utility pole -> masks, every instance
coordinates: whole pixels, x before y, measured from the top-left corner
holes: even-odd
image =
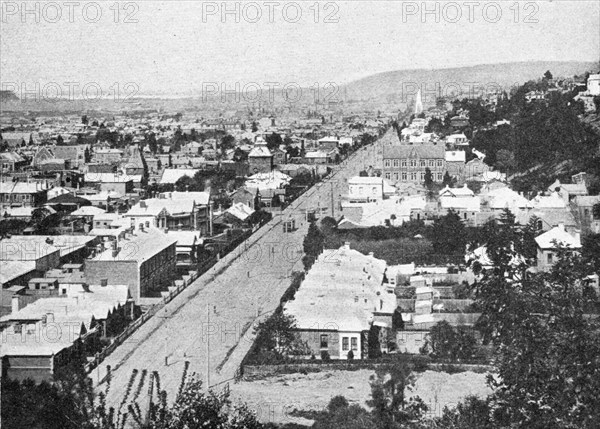
[[[207,329],[206,334],[207,332],[206,351],[206,374],[207,392],[210,387],[210,306],[211,305],[207,304]]]
[[[331,181],[331,207],[332,217],[335,218],[334,198],[334,192],[333,181]]]

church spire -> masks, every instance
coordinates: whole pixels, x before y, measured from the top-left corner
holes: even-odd
[[[415,116],[420,115],[423,111],[423,107],[422,100],[421,91],[419,88],[419,90],[416,97],[415,106],[415,110],[414,112]]]

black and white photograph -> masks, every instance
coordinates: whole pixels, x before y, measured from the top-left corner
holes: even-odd
[[[288,0],[261,1],[146,0],[0,1],[0,429],[598,429],[600,419],[600,0],[418,0]]]

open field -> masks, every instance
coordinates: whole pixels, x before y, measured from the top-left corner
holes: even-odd
[[[247,402],[251,409],[255,410],[263,422],[311,424],[310,420],[292,416],[294,410],[317,411],[326,407],[330,399],[337,395],[345,396],[349,402],[366,407],[366,402],[370,397],[369,377],[375,372],[371,370],[359,370],[355,371],[326,371],[315,373],[281,375],[254,381],[242,381],[230,386],[233,401]],[[467,372],[452,374],[430,371],[417,374],[417,380],[413,390],[408,396],[419,395],[429,407],[432,416],[440,415],[445,405],[451,407],[469,395],[486,396],[492,391],[486,386],[486,374]]]

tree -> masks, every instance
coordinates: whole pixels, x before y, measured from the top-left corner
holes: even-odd
[[[443,177],[443,182],[441,183],[445,186],[451,186],[452,184],[452,178],[449,173],[450,172],[446,171]]]
[[[446,215],[435,220],[432,233],[432,240],[433,248],[442,254],[454,254],[464,252],[466,247],[465,227],[458,214],[451,209]]]
[[[87,125],[89,121],[88,122],[88,118],[87,115],[83,115],[81,121],[81,122],[83,125]]]
[[[552,73],[548,70],[544,73],[544,79],[549,81],[553,79],[553,77]]]
[[[220,147],[222,155],[225,155],[228,150],[235,148],[235,139],[232,135],[226,134],[228,135],[223,136],[221,140],[221,144]]]
[[[283,140],[280,134],[273,132],[273,133],[267,136],[265,140],[270,151],[278,148],[283,144]]]
[[[433,175],[429,167],[427,167],[425,171],[425,173],[424,184],[427,189],[431,189],[433,185]]]
[[[476,341],[474,336],[464,327],[453,328],[447,321],[441,321],[431,328],[424,345],[420,351],[433,357],[450,359],[454,360],[459,359],[468,359],[474,357],[476,350]]]
[[[505,172],[514,170],[516,167],[516,162],[514,153],[508,150],[502,149],[497,152],[496,157],[496,165],[498,169]]]
[[[573,428],[589,428],[596,427],[600,412],[600,400],[596,393],[600,387],[600,380],[595,375],[598,369],[597,357],[600,353],[600,321],[586,316],[586,309],[598,307],[598,300],[582,280],[593,271],[584,258],[558,246],[557,261],[550,272],[524,276],[519,269],[503,261],[493,270],[486,273],[477,288],[477,301],[483,313],[477,324],[486,341],[490,341],[497,351],[496,363],[498,378],[490,381],[493,388],[492,404],[504,427],[546,428],[550,427]]]
[[[373,408],[372,415],[381,427],[393,427],[395,423],[406,423],[412,420],[420,418],[427,411],[427,407],[419,397],[407,398],[406,391],[414,386],[415,379],[410,366],[405,362],[401,361],[397,361],[390,364],[381,366],[375,369],[375,375],[370,377],[371,391],[371,399],[367,401],[368,405]]]
[[[311,222],[306,236],[305,237],[303,243],[303,249],[305,254],[316,257],[322,253],[323,249],[324,237],[321,231],[317,226],[315,222]]]
[[[278,360],[284,360],[290,355],[297,354],[304,350],[303,345],[296,336],[295,329],[297,328],[294,316],[285,314],[283,310],[277,309],[272,316],[258,325],[255,329],[255,334],[257,334],[255,345],[259,353],[274,355]]]
[[[251,131],[254,133],[258,131],[258,125],[256,121],[253,121],[251,127]]]

